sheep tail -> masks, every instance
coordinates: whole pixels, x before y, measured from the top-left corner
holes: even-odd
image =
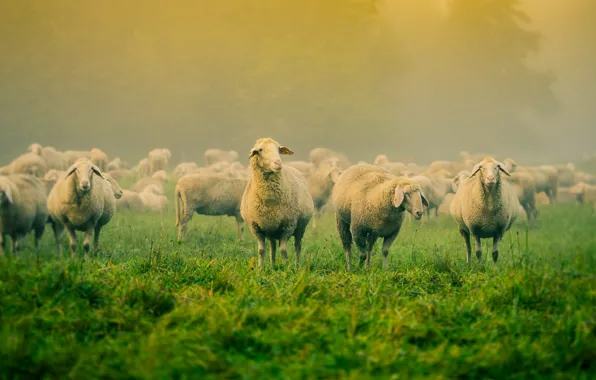
[[[181,191],[177,188],[175,191],[175,205],[176,223],[176,227],[179,227],[181,223],[181,216],[182,218],[181,212],[181,208],[184,207],[184,201],[182,197]]]

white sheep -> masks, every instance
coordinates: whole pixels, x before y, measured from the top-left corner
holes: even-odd
[[[353,241],[360,251],[360,260],[361,266],[366,260],[366,266],[370,266],[370,258],[373,247],[378,238],[384,238],[382,249],[383,259],[383,268],[388,268],[387,258],[390,247],[397,237],[399,233],[407,211],[417,219],[421,219],[423,212],[423,207],[428,207],[428,203],[418,183],[408,178],[398,177],[375,165],[358,165],[348,169],[339,177],[332,194],[332,200],[335,210],[337,227],[346,258],[348,272],[351,268],[351,249]]]
[[[151,185],[155,185],[161,188],[163,193],[163,186],[167,181],[168,177],[166,171],[161,170],[154,173],[151,177],[147,178],[142,178],[135,183],[130,189],[131,190],[139,193],[144,191],[144,189]]]
[[[169,161],[172,155],[169,149],[159,148],[160,149],[155,149],[149,152],[148,159],[149,170],[149,174],[152,174],[158,171],[163,170],[168,170]]]
[[[474,167],[470,176],[466,179],[459,183],[459,187],[450,207],[451,215],[456,222],[460,233],[465,241],[467,253],[467,263],[470,264],[471,258],[471,249],[470,236],[474,237],[477,259],[482,257],[480,238],[493,238],[492,256],[495,263],[498,258],[498,245],[503,236],[511,227],[518,216],[520,207],[516,194],[509,183],[501,179],[501,173],[510,176],[506,166],[491,157],[487,157]]]
[[[238,161],[239,156],[237,152],[233,150],[228,151],[224,151],[219,149],[209,149],[204,152],[204,156],[205,164],[208,166],[215,165],[213,164],[224,162],[230,164]]]
[[[41,178],[45,175],[47,168],[46,161],[39,155],[35,153],[25,153],[14,160],[7,166],[3,168],[0,168],[0,175],[18,174],[22,174],[31,175],[36,177]]]
[[[23,175],[12,175],[8,176],[0,176],[0,256],[3,255],[5,247],[7,243],[6,238],[11,237],[13,254],[20,250],[21,243],[21,239],[31,231],[34,231],[35,243],[35,247],[39,248],[39,242],[43,234],[48,217],[48,210],[46,204],[47,199],[45,193],[45,189],[39,180],[31,176]]]
[[[320,168],[307,178],[308,189],[314,203],[315,211],[313,219],[313,228],[316,227],[316,219],[321,216],[322,208],[329,202],[334,185],[337,181],[341,173],[341,171],[337,168],[326,169]]]
[[[310,151],[309,156],[309,160],[318,168],[322,162],[330,158],[338,158],[341,162],[341,168],[344,169],[350,166],[350,163],[346,156],[342,154],[327,148],[315,148]]]
[[[108,170],[109,159],[108,158],[107,154],[105,153],[101,150],[97,148],[92,148],[90,152],[90,158],[91,162],[95,165],[103,172]]]
[[[179,178],[180,178],[188,174],[190,174],[199,169],[199,167],[196,163],[192,162],[184,162],[177,165],[173,172],[174,177]]]
[[[241,215],[248,225],[258,243],[259,265],[263,265],[265,250],[265,241],[269,238],[271,245],[271,264],[275,264],[276,245],[278,240],[283,260],[287,263],[287,242],[293,235],[296,254],[296,267],[299,266],[303,235],[314,212],[314,206],[312,198],[309,193],[306,181],[300,171],[292,167],[283,165],[281,155],[289,155],[293,154],[292,150],[269,138],[258,139],[249,154],[250,160],[251,177],[242,196],[241,207]]]
[[[60,240],[65,227],[69,237],[71,255],[75,255],[77,247],[77,240],[75,231],[85,231],[85,237],[83,246],[86,256],[90,249],[90,235],[94,233],[94,251],[98,250],[101,229],[109,222],[115,213],[116,205],[116,192],[109,180],[104,177],[100,170],[87,159],[79,159],[68,169],[65,177],[60,178],[50,193],[47,202],[57,243],[58,251],[61,247]]]
[[[244,226],[244,221],[240,214],[240,203],[248,180],[239,178],[229,178],[228,176],[220,174],[191,174],[181,178],[176,185],[174,198],[176,214],[176,225],[178,228],[178,240],[183,242],[186,232],[188,223],[194,214],[217,216],[224,215],[235,217],[237,224],[238,238],[242,241],[242,234]]]

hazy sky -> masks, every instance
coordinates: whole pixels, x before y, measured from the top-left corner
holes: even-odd
[[[575,160],[585,152],[596,152],[596,0],[520,0],[518,8],[528,15],[513,22],[494,2],[508,3],[514,0],[379,0],[375,11],[367,1],[343,0],[232,0],[227,2],[134,0],[122,1],[28,0],[0,2],[0,163],[5,163],[35,142],[61,149],[89,149],[96,146],[134,163],[152,147],[169,147],[177,160],[200,160],[205,149],[213,147],[238,150],[243,158],[258,137],[270,136],[293,148],[302,159],[312,147],[327,146],[343,151],[355,160],[372,160],[377,153],[386,153],[395,160],[414,160],[425,163],[438,158],[452,159],[460,149],[509,156],[528,162]]]

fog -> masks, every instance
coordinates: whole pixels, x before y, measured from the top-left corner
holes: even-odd
[[[174,153],[174,160],[200,160],[206,148],[236,149],[244,158],[257,138],[270,136],[295,150],[297,159],[304,159],[312,147],[325,146],[344,152],[354,160],[372,160],[377,153],[387,153],[392,160],[427,161],[456,158],[460,150],[511,156],[524,163],[572,161],[595,151],[596,123],[596,1],[590,0],[232,0],[223,2],[187,0],[75,1],[71,0],[0,1],[0,163],[4,164],[35,142],[65,150],[99,147],[109,154],[135,163],[153,147],[167,147]]]

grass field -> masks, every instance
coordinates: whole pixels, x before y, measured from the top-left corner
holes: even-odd
[[[595,378],[596,366],[596,221],[589,209],[571,204],[542,208],[539,225],[528,230],[522,222],[507,234],[501,246],[499,262],[493,265],[488,246],[482,262],[465,265],[464,245],[450,217],[408,223],[390,251],[390,270],[383,272],[378,244],[369,270],[359,269],[347,274],[332,215],[325,215],[316,230],[309,227],[305,240],[302,267],[254,268],[256,245],[247,230],[244,243],[237,243],[233,218],[194,216],[186,244],[177,244],[173,212],[166,215],[118,213],[102,234],[102,252],[87,260],[56,256],[50,230],[45,233],[42,252],[34,252],[28,239],[24,252],[16,258],[10,254],[0,261],[0,378],[249,378],[309,378],[336,377],[360,379],[372,377],[423,378]]]

